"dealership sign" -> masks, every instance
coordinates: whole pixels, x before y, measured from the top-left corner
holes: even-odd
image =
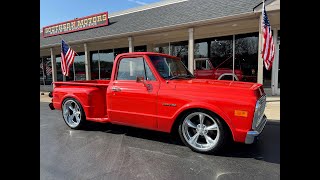
[[[57,24],[44,27],[42,33],[43,37],[55,36],[56,35],[68,33],[87,29],[108,25],[108,12],[105,12],[97,14],[81,18],[77,18],[73,20]]]

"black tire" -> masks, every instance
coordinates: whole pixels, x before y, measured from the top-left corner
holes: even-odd
[[[62,116],[64,120],[65,123],[72,129],[80,129],[84,127],[86,123],[86,118],[85,113],[82,106],[76,99],[72,98],[67,98],[63,101],[62,105],[61,110],[62,108]],[[69,116],[63,114],[66,112],[66,114],[70,114],[69,115],[75,112],[77,112],[77,113],[73,118],[69,118],[73,120],[72,121],[68,121],[68,119],[65,119]],[[68,113],[65,111],[65,106],[68,107],[66,106],[70,107],[69,106],[75,105],[74,108],[75,109],[77,108],[77,110],[73,111],[72,110],[68,108]],[[78,112],[80,112],[80,116],[78,116]],[[78,106],[78,108],[76,107]]]
[[[196,109],[198,110],[193,110],[186,113],[181,117],[178,129],[179,135],[183,143],[192,150],[196,152],[207,154],[217,154],[222,151],[221,150],[225,148],[228,143],[230,136],[230,134],[227,126],[225,122],[219,117],[213,113],[207,110],[201,109]],[[188,131],[188,133],[194,131],[192,127],[188,126],[185,121],[187,117],[192,117],[190,121],[194,121],[192,123],[198,127],[195,130],[196,133],[194,135],[198,133],[198,131],[199,131],[205,134],[206,135],[197,135],[200,137],[203,136],[206,142],[207,148],[203,149],[199,147],[199,148],[193,147],[198,145],[201,146],[205,144],[197,143],[199,139],[195,141],[197,142],[196,143],[192,145],[189,143],[192,138],[191,135],[189,141],[186,138],[189,136],[185,133]],[[214,136],[214,132],[215,130],[207,130],[207,134],[200,128],[202,130],[199,130],[197,122],[197,114],[193,117],[191,116],[197,113],[200,113],[204,115],[204,114],[209,116],[208,118],[206,115],[202,123],[206,126],[204,129],[212,125],[216,124],[218,128],[216,135],[216,139],[218,136],[218,139],[211,144],[212,146],[207,145],[210,144],[204,136],[207,135],[211,138],[213,137],[209,135],[209,132]],[[214,119],[214,120],[212,124],[208,124]],[[198,117],[199,121],[200,121],[200,116]],[[219,136],[217,135],[219,132]],[[210,116],[212,119],[209,118]],[[206,123],[208,126],[205,125]]]

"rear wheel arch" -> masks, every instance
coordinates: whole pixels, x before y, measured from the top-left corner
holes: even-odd
[[[65,97],[64,95],[62,99],[61,97],[60,104],[62,108],[63,103],[66,99],[71,98],[76,100],[80,103],[83,108],[84,104],[81,99],[80,99],[76,96],[68,94],[65,95]]]

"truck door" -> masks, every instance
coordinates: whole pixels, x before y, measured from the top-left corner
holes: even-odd
[[[214,75],[214,70],[209,60],[207,59],[203,59],[199,58],[201,59],[195,59],[195,66],[194,75],[199,79],[213,79]]]
[[[157,111],[156,110],[157,96],[159,88],[159,83],[151,71],[148,64],[146,60],[142,56],[140,57],[127,58],[125,57],[121,59],[118,65],[118,70],[113,82],[109,85],[112,86],[108,90],[108,97],[110,101],[109,106],[109,114],[111,121],[119,124],[123,124],[133,126],[146,128],[151,129],[156,129],[157,125],[156,120]]]

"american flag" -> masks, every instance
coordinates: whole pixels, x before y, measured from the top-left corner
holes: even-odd
[[[264,2],[263,1],[262,19],[262,24],[263,40],[263,44],[262,57],[264,61],[265,66],[267,70],[270,70],[272,66],[272,63],[274,59],[275,48],[274,44],[273,39],[271,28],[266,11]]]
[[[40,67],[42,70],[44,65],[46,70],[45,72],[47,72],[44,74],[49,75],[52,73],[52,68],[46,64],[43,64],[41,61],[40,66]]]
[[[61,49],[61,67],[63,75],[68,76],[69,74],[69,68],[72,64],[74,60],[76,52],[73,50],[62,40]]]

